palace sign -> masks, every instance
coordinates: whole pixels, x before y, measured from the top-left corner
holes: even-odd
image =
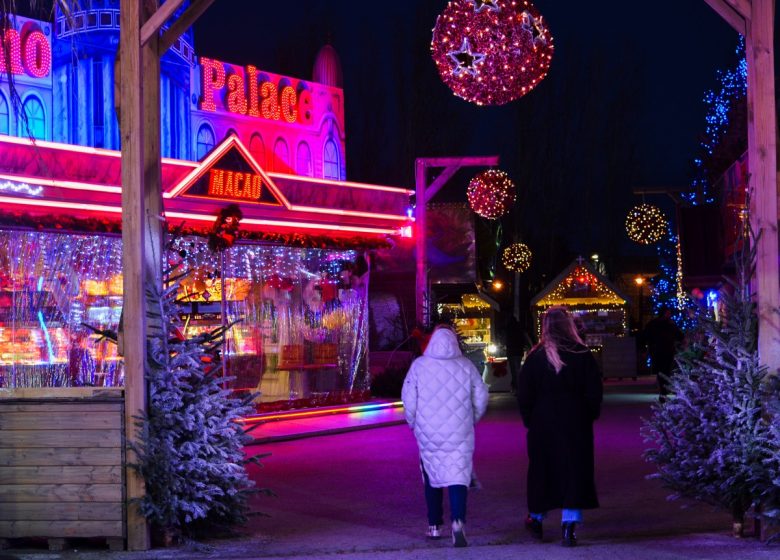
[[[14,29],[6,29],[0,38],[0,73],[8,74],[10,65],[10,73],[16,75],[26,74],[34,78],[42,78],[48,76],[51,71],[52,53],[50,43],[42,31],[36,26],[32,25],[28,22],[22,28],[21,32]]]
[[[220,61],[201,57],[200,62],[201,88],[200,110],[217,112],[218,102],[230,113],[289,123],[308,124],[312,123],[311,104],[311,93],[306,90],[296,91],[288,78],[269,79],[261,80],[256,67],[249,65],[243,68],[238,68]]]

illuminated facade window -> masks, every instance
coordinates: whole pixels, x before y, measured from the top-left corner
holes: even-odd
[[[101,58],[97,58],[92,61],[92,75],[93,105],[92,109],[93,119],[93,147],[105,147],[104,99],[103,82],[103,64]]]
[[[2,93],[0,93],[0,134],[8,135],[10,130],[10,116],[8,103],[6,99]]]
[[[297,173],[300,175],[313,177],[313,169],[311,151],[307,143],[302,141],[298,146],[297,153]]]
[[[215,135],[210,125],[206,124],[202,124],[198,129],[196,147],[197,151],[196,156],[196,160],[202,160],[207,153],[212,150],[215,144]]]
[[[257,132],[251,135],[249,146],[249,150],[251,154],[259,165],[262,167],[265,165],[265,149],[263,141],[261,137]]]
[[[22,113],[26,118],[20,119],[19,126],[19,136],[26,137],[28,135],[35,139],[42,140],[46,140],[46,130],[45,115],[43,105],[40,99],[34,95],[29,95],[22,104]]]
[[[273,170],[277,172],[286,173],[290,173],[289,156],[289,149],[287,143],[282,139],[280,138],[276,140],[274,147],[274,157]]]
[[[324,145],[323,156],[323,175],[325,179],[329,179],[340,180],[340,159],[339,150],[333,139],[328,139]]]

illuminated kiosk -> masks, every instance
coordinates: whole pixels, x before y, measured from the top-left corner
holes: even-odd
[[[344,101],[339,60],[333,48],[325,45],[316,56],[311,81],[284,76],[195,55],[192,32],[187,30],[161,61],[162,188],[167,221],[192,235],[177,247],[191,273],[184,279],[182,315],[187,333],[196,333],[227,321],[241,320],[229,333],[225,351],[234,389],[260,390],[264,406],[306,406],[346,398],[343,392],[366,389],[368,250],[388,245],[388,237],[411,234],[408,189],[345,182]],[[122,386],[121,362],[112,346],[96,342],[82,324],[115,330],[121,313],[120,166],[118,118],[115,111],[114,64],[119,32],[119,7],[110,0],[93,0],[67,18],[57,10],[53,22],[16,17],[2,39],[3,69],[12,72],[19,111],[13,110],[12,91],[4,77],[0,78],[0,388]],[[236,203],[243,215],[240,240],[221,257],[207,248],[206,238],[221,208]]]
[[[194,333],[220,325],[223,290],[228,320],[241,320],[229,333],[227,352],[230,374],[236,376],[235,389],[260,389],[264,401],[324,398],[325,393],[367,388],[366,366],[368,269],[364,250],[384,245],[386,237],[399,235],[409,222],[406,212],[410,190],[264,172],[238,138],[232,135],[199,162],[163,160],[163,196],[168,223],[183,223],[190,237],[182,238],[176,248],[191,272],[183,283],[185,333]],[[120,159],[118,152],[0,136],[0,217],[0,272],[3,284],[0,303],[6,317],[0,333],[0,366],[3,387],[50,386],[121,386],[123,376],[113,347],[95,344],[82,322],[101,328],[116,328],[121,310],[121,240],[117,235],[121,213]],[[220,209],[232,203],[242,209],[241,240],[225,252],[222,266],[202,235],[210,230]]]
[[[541,335],[541,323],[546,310],[553,306],[565,306],[574,315],[584,342],[590,347],[601,366],[605,377],[637,377],[635,340],[627,336],[628,301],[612,283],[582,258],[578,258],[566,267],[562,272],[531,300],[532,311],[537,338]]]

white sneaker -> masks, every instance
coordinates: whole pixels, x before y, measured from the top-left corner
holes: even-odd
[[[452,535],[453,545],[456,547],[464,547],[468,546],[468,544],[465,535],[464,527],[464,523],[460,520],[456,520],[452,522]]]
[[[430,539],[439,539],[442,537],[441,530],[441,526],[437,525],[429,525],[426,533],[426,537]]]

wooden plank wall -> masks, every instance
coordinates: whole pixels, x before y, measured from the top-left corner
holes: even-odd
[[[123,460],[123,434],[124,408],[122,398],[97,399],[52,399],[0,398],[0,539],[33,537],[54,538],[78,538],[95,537],[113,539],[125,539]]]

